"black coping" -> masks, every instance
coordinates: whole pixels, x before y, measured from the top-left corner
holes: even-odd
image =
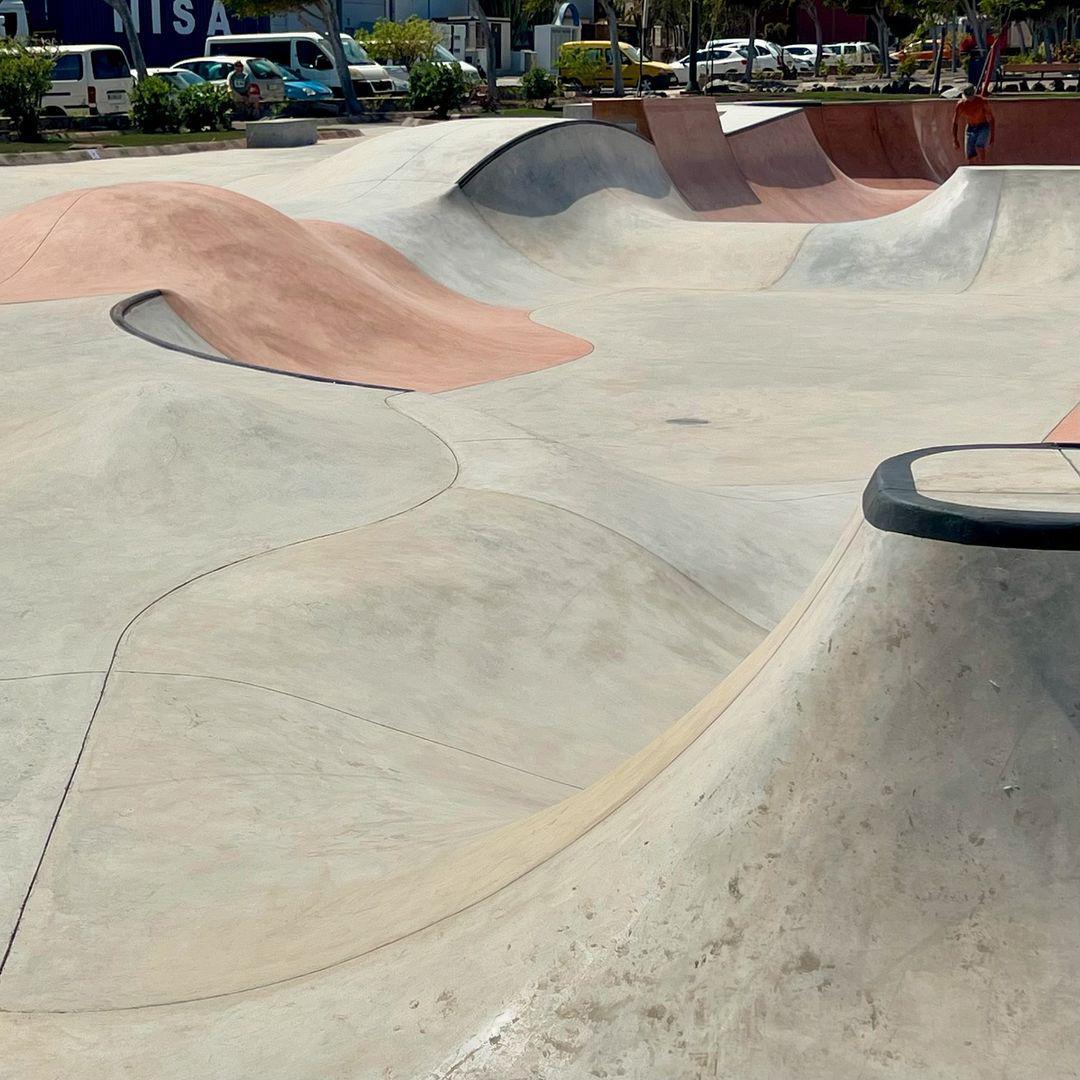
[[[863,493],[862,503],[865,520],[881,530],[953,543],[994,547],[1055,550],[1080,550],[1080,514],[1032,510],[979,507],[939,500],[918,491],[912,472],[912,463],[924,457],[958,451],[986,449],[1047,450],[1080,449],[1080,443],[1028,443],[1024,444],[971,444],[924,448],[886,459],[876,469]]]

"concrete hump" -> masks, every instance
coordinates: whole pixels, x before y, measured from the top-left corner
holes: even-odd
[[[1073,167],[1047,166],[999,168],[1001,190],[1000,201],[992,236],[979,272],[972,285],[973,290],[1009,294],[1049,291],[1074,296],[1080,288],[1080,170]]]
[[[90,189],[34,203],[0,221],[7,242],[0,258],[0,303],[160,290],[193,337],[211,345],[212,352],[255,367],[330,380],[394,388],[436,391],[517,374],[582,356],[590,350],[589,343],[532,322],[525,311],[496,307],[471,300],[430,279],[390,245],[349,226],[324,222],[299,222],[253,199],[215,187],[180,183],[142,183]]]
[[[1002,186],[1001,171],[964,169],[924,200],[894,214],[872,220],[818,225],[812,230],[777,287],[787,289],[832,289],[963,292],[977,276],[993,232]]]

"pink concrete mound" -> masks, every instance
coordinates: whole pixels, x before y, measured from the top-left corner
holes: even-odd
[[[578,358],[591,350],[588,342],[533,323],[525,311],[499,308],[470,300],[434,282],[390,246],[353,228],[321,222],[299,223],[255,200],[219,188],[185,183],[140,183],[68,193],[32,205],[0,221],[0,303],[57,299],[158,289],[194,331],[228,358],[285,372],[434,392],[532,371]]]

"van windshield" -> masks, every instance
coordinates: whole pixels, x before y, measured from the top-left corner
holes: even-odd
[[[632,63],[638,63],[642,61],[641,53],[634,47],[629,45],[625,45],[622,50],[624,55],[628,57]]]
[[[341,37],[343,49],[347,62],[351,64],[368,64],[372,63],[369,56],[359,44],[353,39],[342,33]]]

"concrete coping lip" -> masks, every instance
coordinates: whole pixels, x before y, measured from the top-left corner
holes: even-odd
[[[1000,443],[948,445],[919,449],[889,458],[878,465],[864,491],[862,501],[864,516],[870,524],[881,530],[952,543],[991,547],[1045,550],[1080,550],[1080,513],[1032,509],[978,506],[936,498],[920,490],[912,471],[913,463],[930,456],[977,450],[1061,452],[1080,449],[1077,443],[1044,442],[1012,444]],[[1031,492],[1032,501],[1038,501],[1038,492]]]
[[[118,302],[110,309],[110,317],[115,325],[136,337],[163,348],[213,362],[311,381],[404,393],[413,392],[410,388],[399,387],[340,379],[308,373],[274,368],[202,351],[158,337],[132,324],[128,316],[138,306],[159,298],[165,299],[163,290],[155,289],[137,293]]]
[[[634,127],[605,120],[586,118],[565,118],[553,115],[551,122],[531,128],[504,142],[474,163],[456,182],[457,187],[464,190],[470,182],[489,165],[520,144],[549,132],[552,128],[569,125],[579,126],[586,125],[617,129],[647,143],[650,141],[640,134]]]

